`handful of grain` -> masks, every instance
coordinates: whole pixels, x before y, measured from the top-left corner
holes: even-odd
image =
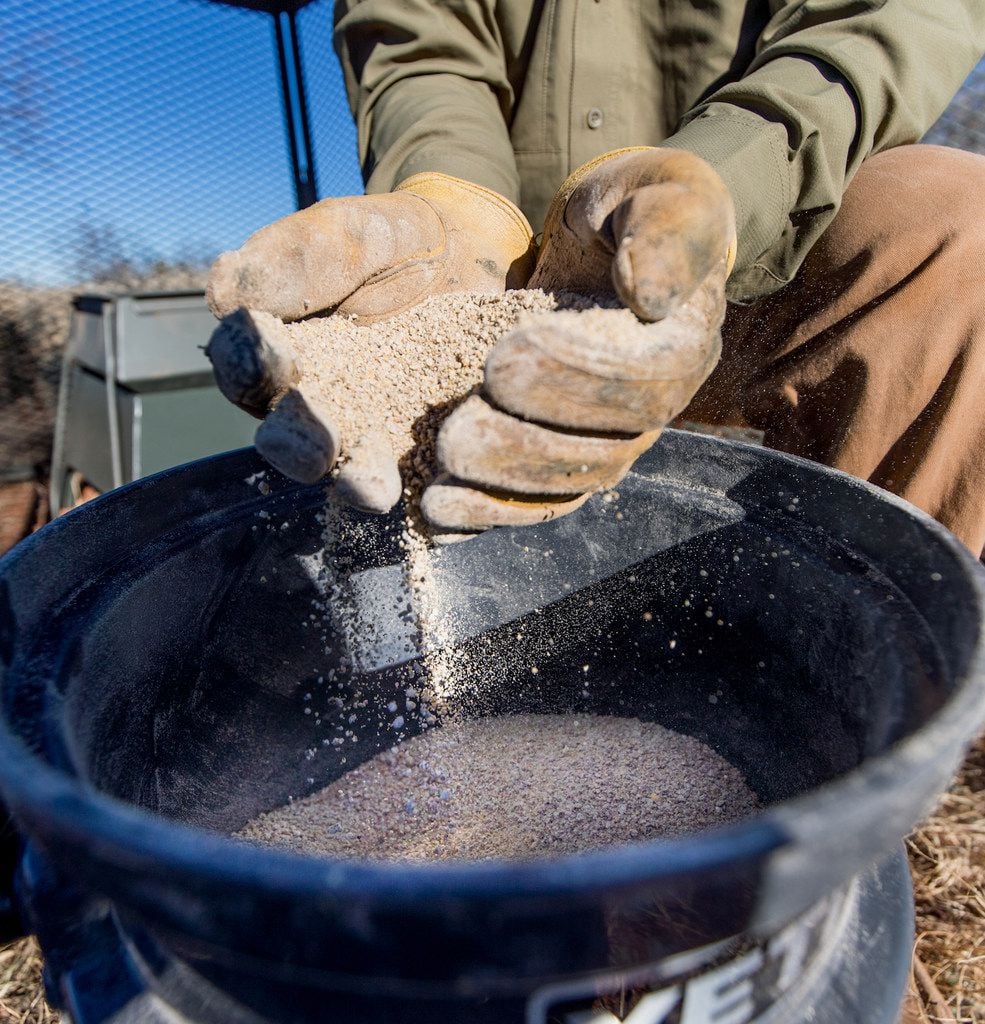
[[[576,332],[593,337],[625,336],[640,331],[642,324],[614,300],[522,288],[499,294],[461,292],[434,296],[393,317],[363,327],[339,315],[287,323],[283,328],[297,357],[305,392],[330,412],[340,432],[342,460],[350,454],[348,447],[366,436],[384,436],[399,462],[404,483],[417,492],[433,473],[433,440],[442,421],[458,404],[481,384],[486,357],[496,342],[517,326],[547,316],[579,317]]]
[[[526,315],[549,312],[557,308],[558,298],[536,290],[514,290],[502,294],[456,293],[432,297],[394,317],[363,327],[344,317],[313,318],[284,325],[300,362],[305,390],[331,410],[341,433],[343,447],[367,433],[384,430],[398,459],[405,458],[425,432],[429,419],[482,383],[484,362],[491,347]]]

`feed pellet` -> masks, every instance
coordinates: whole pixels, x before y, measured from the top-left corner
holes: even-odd
[[[527,714],[454,721],[420,734],[354,768],[321,791],[256,818],[237,834],[240,838],[315,855],[374,860],[516,859],[555,856],[633,841],[683,835],[736,820],[754,812],[759,803],[738,769],[709,747],[692,737],[632,718],[578,714],[550,715]]]

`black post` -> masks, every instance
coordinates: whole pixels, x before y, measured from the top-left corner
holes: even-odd
[[[296,11],[273,11],[283,103],[295,186],[297,209],[304,209],[317,201],[318,196],[307,100],[296,20]],[[295,103],[297,108],[297,117],[295,117]]]

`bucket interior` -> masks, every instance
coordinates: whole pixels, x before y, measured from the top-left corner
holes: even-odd
[[[666,534],[656,548],[583,586],[565,579],[565,559],[594,536],[583,521],[539,533],[536,552],[518,545],[511,562],[494,543],[485,554],[482,538],[443,552],[449,599],[470,602],[469,588],[455,594],[456,573],[473,575],[484,557],[520,591],[547,550],[553,560],[555,593],[517,619],[457,640],[450,658],[475,684],[454,695],[458,715],[571,712],[633,716],[696,736],[738,766],[766,805],[838,777],[921,726],[948,697],[952,679],[924,617],[879,567],[817,527],[760,504],[728,518],[708,500],[703,513],[690,494],[669,487],[649,494],[647,529]],[[350,571],[397,562],[400,521],[353,516],[349,539],[325,550],[317,488],[279,494],[163,531],[153,543],[124,550],[109,572],[72,590],[39,632],[33,656],[39,686],[19,689],[18,701],[44,701],[45,713],[7,708],[35,752],[108,794],[187,823],[231,832],[264,811],[318,789],[395,742],[393,701],[407,737],[422,728],[405,692],[427,674],[419,661],[367,673],[352,670],[317,576],[324,559],[343,557]],[[614,516],[599,499],[587,515]]]

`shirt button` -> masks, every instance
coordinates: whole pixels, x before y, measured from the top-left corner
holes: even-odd
[[[586,119],[586,123],[590,129],[598,129],[603,125],[604,119],[604,115],[602,110],[598,108],[592,108],[587,112]]]

